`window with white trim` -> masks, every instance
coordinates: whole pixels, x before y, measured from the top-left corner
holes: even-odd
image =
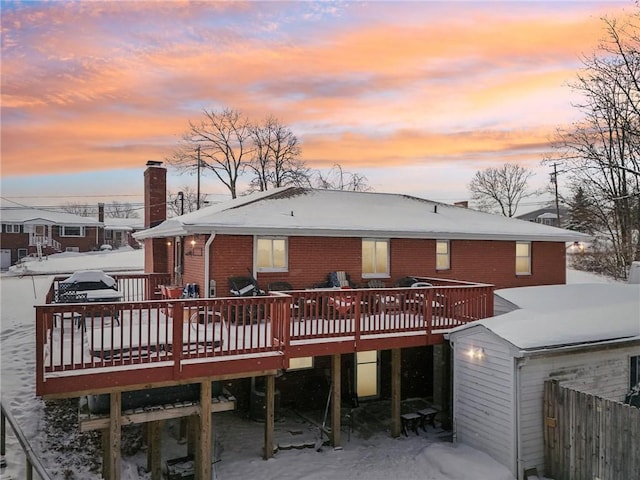
[[[516,270],[516,275],[531,275],[531,242],[516,242],[515,249],[516,247],[516,262],[515,266]]]
[[[286,238],[274,237],[258,237],[256,241],[255,256],[257,271],[262,272],[279,272],[288,271],[288,244]]]
[[[85,226],[60,226],[60,236],[65,237],[85,237]]]
[[[18,256],[18,259],[20,259],[28,256],[28,250],[25,248],[18,248],[17,252]]]
[[[2,224],[2,232],[5,233],[22,233],[22,225],[20,224]]]
[[[448,240],[436,240],[436,270],[446,270],[450,269],[450,249],[449,251],[450,244]]]
[[[390,245],[389,240],[377,239],[362,239],[362,278],[389,277],[389,251]]]
[[[640,384],[640,356],[631,356],[630,359],[630,389]]]

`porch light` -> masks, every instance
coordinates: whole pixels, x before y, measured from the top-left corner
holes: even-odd
[[[172,242],[171,241],[167,241],[167,246],[171,246],[172,244]]]
[[[193,238],[190,242],[190,243],[192,247],[195,246],[196,242],[195,238],[194,240]]]
[[[467,355],[468,355],[470,359],[482,360],[485,356],[485,353],[483,348],[472,347],[467,351]]]

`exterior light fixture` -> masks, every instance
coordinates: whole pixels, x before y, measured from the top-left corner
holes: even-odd
[[[467,352],[467,354],[471,360],[481,360],[485,357],[485,353],[483,348],[476,347],[471,347]]]

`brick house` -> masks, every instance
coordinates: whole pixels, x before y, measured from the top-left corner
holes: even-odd
[[[50,211],[32,208],[2,208],[0,212],[0,221],[2,225],[0,236],[0,245],[2,252],[2,268],[4,269],[17,262],[20,258],[30,255],[46,255],[66,251],[77,251],[82,252],[96,249],[101,244],[100,239],[103,234],[103,223],[97,219],[89,218],[67,213]]]
[[[492,284],[498,288],[565,283],[566,242],[582,241],[589,237],[580,233],[435,202],[400,194],[319,190],[290,187],[255,193],[166,220],[165,197],[166,171],[162,166],[154,165],[146,170],[145,194],[153,199],[154,211],[146,210],[146,230],[138,232],[133,237],[147,242],[145,271],[174,273],[176,284],[195,283],[200,286],[201,296],[225,296],[229,294],[227,278],[252,273],[264,289],[270,282],[287,281],[296,289],[308,288],[323,282],[330,271],[346,271],[354,284],[365,286],[373,278],[391,287],[400,278],[408,276],[434,277]]]
[[[564,284],[566,279],[565,243],[586,239],[584,234],[399,194],[319,190],[289,187],[259,192],[166,220],[166,169],[154,161],[145,172],[145,229],[135,233],[134,238],[145,242],[145,272],[171,273],[174,285],[198,284],[201,297],[230,297],[229,277],[253,275],[264,290],[273,282],[287,282],[296,290],[308,289],[326,281],[329,271],[345,271],[354,285],[365,287],[373,280],[389,288],[404,277],[413,276],[493,284],[500,288],[535,285]],[[405,380],[402,385],[402,397],[439,395],[447,381],[437,384],[434,364],[447,357],[447,352],[436,352],[435,347],[403,348],[402,362]],[[389,374],[390,350],[343,356],[343,370],[352,372],[354,385],[367,374],[373,384],[371,398],[389,396],[391,389]],[[276,383],[284,395],[310,404],[322,398],[318,385],[328,364],[328,357],[315,357],[307,363],[313,368],[300,377],[292,369]],[[376,373],[366,368],[377,365]]]

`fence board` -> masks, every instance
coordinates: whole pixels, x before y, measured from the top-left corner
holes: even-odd
[[[637,477],[640,470],[640,456],[636,454],[640,449],[640,409],[627,405],[560,386],[557,381],[546,381],[544,392],[544,411],[545,427],[544,431],[545,475],[557,480],[568,479],[584,479],[595,478],[611,480],[627,480]]]

